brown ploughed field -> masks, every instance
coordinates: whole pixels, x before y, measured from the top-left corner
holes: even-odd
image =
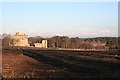
[[[84,51],[66,50],[43,49],[25,48],[3,48],[2,51],[2,77],[5,78],[47,78],[45,79],[54,78],[120,78],[120,58],[119,51],[114,50],[108,51]]]

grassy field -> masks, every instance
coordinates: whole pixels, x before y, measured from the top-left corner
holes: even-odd
[[[2,74],[3,78],[48,78],[46,79],[51,78],[120,78],[120,57],[118,51],[84,51],[66,50],[61,50],[45,49],[19,48],[3,48],[2,51]]]

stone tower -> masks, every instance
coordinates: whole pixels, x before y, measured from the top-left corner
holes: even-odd
[[[42,44],[44,48],[47,48],[47,40],[42,40]]]
[[[28,41],[28,36],[24,34],[19,34],[19,32],[17,32],[13,37],[13,46],[29,46]]]

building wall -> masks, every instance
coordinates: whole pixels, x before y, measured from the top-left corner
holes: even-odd
[[[47,48],[47,40],[42,40],[42,44],[44,48]]]
[[[13,39],[13,44],[11,45],[16,46],[28,46],[26,47],[30,46],[28,43],[28,36],[24,34],[19,34],[19,32],[18,32],[12,37]],[[42,43],[34,43],[35,47],[47,48],[47,40],[42,40]]]
[[[42,47],[42,43],[35,43],[35,47]]]
[[[42,40],[42,43],[34,43],[35,47],[47,48],[47,40]]]
[[[29,46],[28,42],[28,38],[27,35],[23,34],[16,33],[13,37],[13,46]]]

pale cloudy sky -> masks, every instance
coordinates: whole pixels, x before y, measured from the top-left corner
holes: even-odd
[[[65,35],[71,37],[76,37],[74,36],[83,37],[94,37],[113,36],[117,36],[118,34],[118,3],[116,2],[2,2],[2,12],[1,10],[2,16],[2,33],[4,32],[13,34],[17,31],[19,32],[28,34],[30,36],[37,36],[50,37],[56,35]]]

